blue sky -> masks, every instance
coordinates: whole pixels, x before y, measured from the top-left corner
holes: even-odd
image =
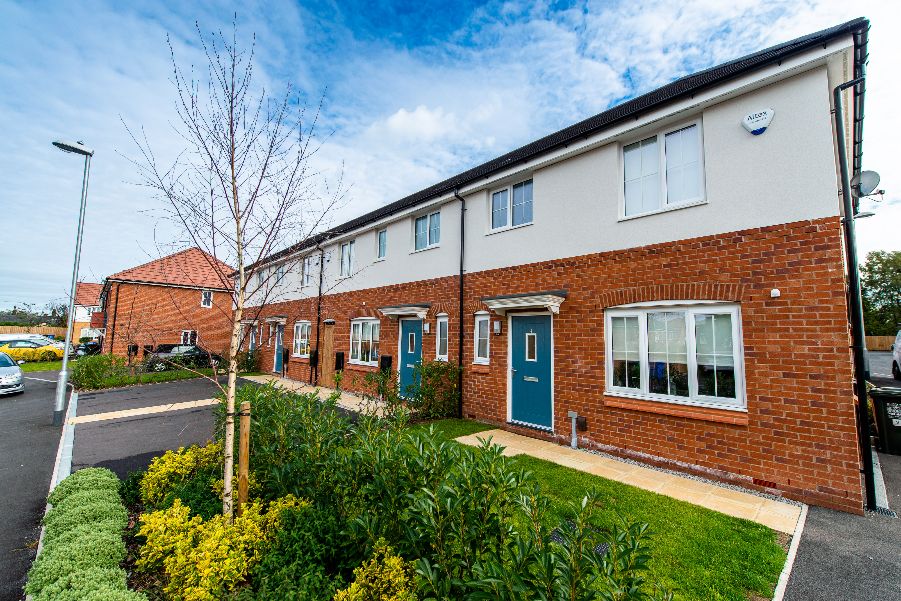
[[[136,153],[122,123],[145,129],[156,152],[171,157],[182,147],[170,124],[175,117],[166,37],[169,33],[182,65],[203,65],[193,28],[196,20],[204,31],[227,29],[236,10],[240,35],[257,34],[258,81],[275,92],[292,82],[310,104],[326,93],[325,119],[319,133],[330,134],[315,162],[326,178],[335,178],[341,169],[350,188],[346,204],[332,218],[336,222],[356,216],[692,71],[859,16],[872,19],[864,166],[881,171],[887,196],[876,208],[879,216],[859,222],[862,251],[901,248],[901,170],[895,157],[901,121],[893,105],[901,95],[896,62],[901,53],[898,10],[889,2],[822,0],[753,2],[747,0],[584,2],[309,2],[224,3],[216,2],[0,2],[0,32],[6,48],[0,56],[0,163],[5,182],[0,192],[4,228],[0,254],[0,308],[27,301],[38,305],[67,295],[82,165],[76,157],[60,153],[49,144],[56,138],[82,139],[95,149],[80,279],[99,281],[106,275],[156,257],[174,232],[160,214],[161,205],[142,187],[125,157]]]

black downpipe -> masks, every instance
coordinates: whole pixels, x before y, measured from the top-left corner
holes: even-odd
[[[320,253],[320,264],[318,288],[317,301],[316,343],[315,347],[316,351],[316,363],[310,371],[310,382],[311,386],[315,381],[318,386],[319,371],[319,367],[323,359],[320,355],[319,349],[320,345],[320,332],[321,324],[322,302],[323,279],[324,269],[324,250],[320,245],[316,245]]]
[[[874,472],[872,458],[866,382],[868,378],[866,363],[866,346],[856,242],[855,223],[855,209],[851,194],[845,143],[842,101],[842,94],[844,90],[853,86],[864,85],[865,77],[859,77],[835,87],[833,91],[835,128],[841,179],[843,210],[842,221],[848,270],[849,319],[851,327],[851,334],[854,369],[855,391],[858,401],[856,409],[859,443],[863,469],[867,509],[876,509]]]
[[[466,202],[464,198],[458,194],[458,190],[454,189],[454,197],[461,201],[460,218],[460,244],[459,267],[459,303],[458,318],[459,322],[458,329],[458,388],[459,394],[458,409],[457,413],[459,418],[463,418],[463,371],[464,349],[464,281],[465,275],[464,271],[465,243],[465,222]]]

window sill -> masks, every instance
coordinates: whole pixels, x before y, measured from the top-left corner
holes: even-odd
[[[386,259],[386,257],[380,257],[382,258],[377,258],[372,262],[375,263],[384,262]]]
[[[679,404],[663,401],[653,401],[617,396],[605,391],[603,402],[605,407],[624,409],[672,416],[698,420],[722,423],[741,426],[747,426],[749,422],[747,411],[743,409],[734,409],[716,408]]]
[[[621,222],[659,214],[692,207],[708,204],[706,199],[699,200],[671,205],[665,207],[660,209],[639,214],[626,216],[624,215],[619,217],[618,221]]]
[[[440,248],[440,243],[439,243],[425,247],[421,249],[415,249],[410,251],[410,254],[413,254],[420,253],[435,249]]]
[[[487,236],[501,233],[526,227],[534,225],[534,221],[531,222],[525,223],[517,225],[500,227],[501,228],[490,229],[485,235]]]

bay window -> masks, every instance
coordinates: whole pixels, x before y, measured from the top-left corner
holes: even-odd
[[[378,364],[379,356],[380,324],[378,320],[372,319],[366,319],[362,320],[356,320],[351,323],[350,363],[373,366]]]
[[[300,357],[309,357],[310,351],[310,339],[311,323],[306,321],[302,322],[297,322],[294,327],[293,346],[293,355]]]
[[[738,305],[721,303],[685,302],[648,306],[644,304],[609,309],[605,312],[606,350],[606,386],[608,394],[653,400],[736,409],[745,408],[740,330],[740,313]]]
[[[703,202],[704,198],[703,168],[700,123],[694,123],[687,126],[666,131],[623,147],[623,181],[624,203],[623,215],[627,217],[656,212],[681,205]]]

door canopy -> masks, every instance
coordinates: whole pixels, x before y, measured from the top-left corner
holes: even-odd
[[[431,304],[409,304],[379,307],[379,311],[385,316],[394,319],[401,317],[417,317],[421,319],[425,319],[430,308]]]
[[[566,289],[540,292],[496,296],[482,298],[482,302],[490,309],[500,315],[505,315],[508,310],[547,310],[554,314],[558,314],[561,305],[568,295]]]

